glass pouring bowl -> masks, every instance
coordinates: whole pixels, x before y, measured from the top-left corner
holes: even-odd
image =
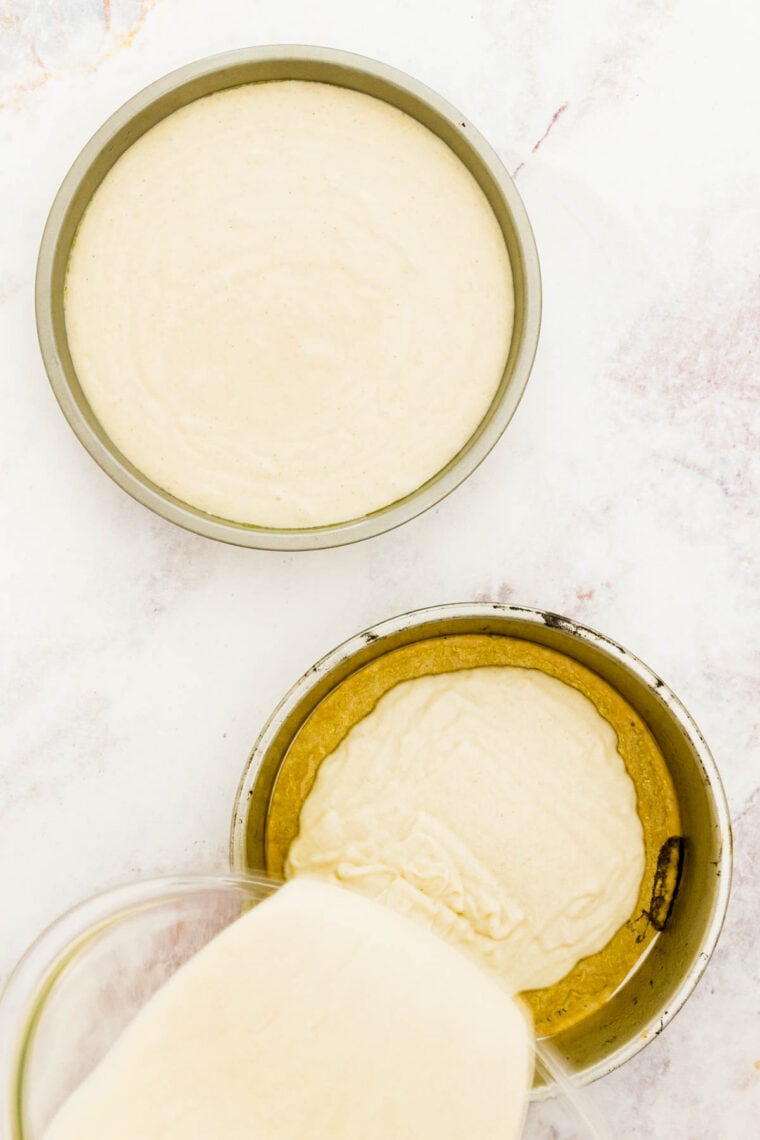
[[[178,876],[137,882],[97,895],[66,912],[41,934],[17,964],[0,998],[0,1135],[8,1140],[40,1140],[59,1107],[90,1072],[152,995],[190,958],[241,915],[271,895],[280,884],[261,875]],[[595,1118],[586,1091],[574,1087],[559,1058],[543,1057],[540,1046],[536,1064],[551,1087],[542,1089],[542,1095],[557,1093],[550,1109],[532,1104],[525,1127],[524,1140],[545,1140],[556,1135],[557,1120],[562,1120],[562,1135],[569,1140],[585,1140],[606,1135]]]
[[[221,876],[181,876],[134,883],[102,894],[72,908],[44,931],[19,962],[0,997],[0,1135],[11,1140],[39,1140],[61,1104],[104,1055],[128,1023],[178,968],[249,908],[273,893],[279,884],[262,877],[225,874]]]

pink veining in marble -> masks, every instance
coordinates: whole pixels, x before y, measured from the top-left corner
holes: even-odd
[[[93,73],[110,54],[130,45],[157,0],[131,0],[118,6],[116,20],[113,15],[111,0],[104,0],[97,6],[72,2],[40,5],[31,0],[8,0],[0,12],[0,64],[4,64],[7,78],[0,77],[0,110],[17,105],[27,96],[48,84],[55,75],[74,72]]]
[[[754,514],[760,497],[760,279],[738,286],[711,278],[709,262],[705,265],[704,280],[699,280],[667,310],[650,312],[645,323],[634,329],[620,349],[613,378],[638,396],[653,421],[665,417],[691,433],[689,451],[675,456],[680,464],[719,484],[722,492],[742,509]]]
[[[513,601],[515,593],[514,587],[508,581],[503,581],[492,588],[476,593],[473,599],[477,602],[495,602],[505,604]]]
[[[568,101],[564,101],[557,109],[552,116],[544,132],[541,136],[534,144],[531,150],[531,155],[535,155],[539,150],[550,134],[559,119],[567,109],[569,105]],[[525,161],[518,164],[513,171],[512,177],[516,178],[525,165]]]

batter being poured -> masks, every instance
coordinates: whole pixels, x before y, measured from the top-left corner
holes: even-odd
[[[487,975],[445,943],[382,906],[324,883],[290,883],[216,937],[157,993],[56,1116],[43,1140],[407,1140],[518,1139],[534,1067],[530,1026],[518,1005]]]

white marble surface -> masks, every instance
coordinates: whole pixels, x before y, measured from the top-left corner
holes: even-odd
[[[720,948],[702,985],[672,1026],[636,1059],[593,1091],[617,1137],[738,1140],[760,1135],[759,905],[760,831],[758,596],[758,408],[760,177],[757,144],[757,7],[753,0],[568,0],[564,3],[308,0],[160,0],[152,6],[133,0],[5,0],[0,6],[0,426],[3,709],[0,774],[0,977],[43,923],[85,893],[136,874],[225,866],[229,817],[240,769],[263,719],[289,684],[324,651],[367,624],[423,604],[480,598],[518,601],[571,614],[629,646],[670,682],[701,724],[724,774],[736,825],[737,872],[730,916]],[[35,338],[32,291],[36,252],[47,208],[70,161],[101,120],[144,84],[193,57],[266,41],[322,43],[374,55],[411,72],[457,103],[488,135],[516,176],[536,229],[544,273],[545,313],[539,356],[525,399],[506,437],[474,477],[438,508],[395,532],[352,548],[293,556],[228,548],[175,529],[133,502],[102,475],[68,430],[47,385]],[[543,1108],[542,1136],[568,1135],[551,1108]]]

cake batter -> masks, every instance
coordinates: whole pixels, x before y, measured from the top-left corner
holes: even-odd
[[[307,528],[361,517],[409,494],[442,469],[470,439],[494,399],[509,352],[514,311],[510,262],[496,217],[473,176],[443,141],[416,120],[379,99],[326,83],[275,81],[240,86],[198,99],[165,118],[134,143],[108,172],[84,213],[71,254],[65,292],[66,328],[74,366],[86,397],[108,436],[141,473],[182,501],[227,520],[276,528]]]

